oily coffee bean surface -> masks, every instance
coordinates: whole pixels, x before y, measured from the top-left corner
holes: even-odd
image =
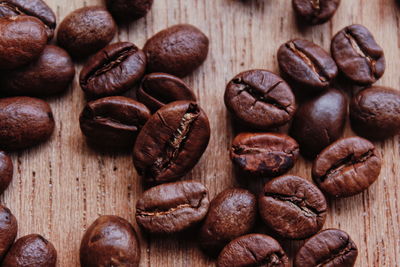
[[[82,267],[114,266],[135,267],[139,266],[140,256],[140,245],[135,231],[132,225],[126,220],[117,216],[101,216],[92,223],[83,236],[80,247],[80,262]]]
[[[314,180],[323,191],[333,197],[346,197],[355,195],[367,189],[370,185],[376,181],[380,173],[381,167],[381,159],[373,144],[367,140],[359,137],[351,137],[338,140],[329,146],[320,153],[313,163],[312,174]]]
[[[0,237],[1,235],[0,242],[0,259],[1,261],[6,254],[8,250],[12,245],[17,235],[17,233],[18,227],[16,218],[14,216],[8,208],[2,205],[0,205]],[[4,266],[6,265],[1,265]]]
[[[136,220],[139,225],[148,232],[155,234],[170,234],[180,232],[189,228],[199,223],[206,215],[209,207],[208,190],[204,185],[198,182],[188,181],[177,182],[164,184],[153,187],[143,193],[142,197],[137,201],[136,208]]]
[[[318,232],[322,227],[325,221],[327,212],[327,204],[324,195],[316,186],[304,179],[296,176],[287,175],[276,178],[266,183],[263,190],[263,194],[259,199],[259,209],[261,217],[268,227],[284,238],[297,239],[304,239]]]
[[[106,0],[106,4],[108,9],[114,17],[119,21],[129,21],[138,19],[144,17],[150,10],[154,0]]]
[[[368,85],[377,81],[383,74],[385,70],[385,58],[383,50],[376,42],[373,36],[369,30],[363,26],[355,24],[344,28],[335,35],[331,44],[331,53],[339,68],[344,74],[348,78],[354,83],[362,85]]]
[[[136,169],[148,184],[155,184],[175,180],[183,176],[193,168],[198,161],[205,150],[208,144],[210,136],[210,128],[208,119],[205,113],[196,103],[188,101],[176,101],[165,106],[152,115],[139,134],[136,140],[133,153],[133,159]]]
[[[280,77],[273,73],[266,70],[257,69],[243,72],[234,77],[227,85],[224,97],[225,104],[234,117],[244,124],[253,128],[264,130],[281,126],[290,121],[296,109],[295,98],[288,84]]]
[[[6,190],[10,183],[12,179],[13,175],[13,166],[12,161],[8,154],[7,154],[3,151],[0,150],[0,194],[1,194]],[[0,254],[0,259],[1,257],[1,253]],[[1,248],[0,251],[1,252]]]
[[[299,18],[305,21],[310,24],[321,24],[326,22],[332,18],[336,11],[340,3],[340,0],[293,0],[292,3],[295,11]]]

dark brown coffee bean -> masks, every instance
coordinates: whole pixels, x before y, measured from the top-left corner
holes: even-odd
[[[301,86],[314,90],[327,88],[338,73],[338,69],[335,62],[325,50],[319,46],[307,40],[295,39],[284,44],[279,48],[277,57],[281,71],[290,79]]]
[[[165,106],[156,112],[147,122],[138,136],[134,147],[133,156],[134,164],[139,174],[150,184],[166,182],[178,179],[190,171],[198,161],[205,150],[208,144],[210,136],[210,128],[208,119],[205,113],[196,103],[187,101],[176,101]]]
[[[117,149],[124,148],[131,149],[135,141],[136,137],[146,122],[150,117],[150,111],[142,104],[132,99],[121,96],[114,96],[99,99],[88,103],[85,107],[80,116],[80,126],[83,133],[87,138],[89,142],[99,146],[111,149]]]
[[[230,153],[231,160],[239,169],[253,175],[260,176],[276,177],[286,172],[292,168],[298,157],[299,151],[299,147],[296,141],[290,137],[284,134],[274,133],[242,133],[237,135],[233,141]]]
[[[391,88],[376,86],[363,90],[356,94],[352,99],[350,106],[350,113],[351,125],[353,129],[358,135],[375,140],[381,140],[397,134],[400,132],[400,91]]]
[[[44,24],[37,18],[29,16],[19,16],[15,17],[0,18],[0,69],[13,69],[26,64],[38,58],[46,46],[47,40],[47,36]]]
[[[271,72],[264,70],[250,70],[241,73],[234,77],[227,85],[224,98],[225,104],[230,112],[241,122],[253,128],[264,130],[281,126],[290,121],[296,109],[295,98],[288,84],[278,76]]]
[[[45,141],[49,139],[54,129],[54,121],[53,114],[49,105],[44,101],[39,99],[27,97],[12,97],[0,99],[0,149],[11,150],[24,149]]]
[[[318,232],[322,227],[326,219],[327,205],[324,195],[316,186],[304,179],[296,176],[287,175],[276,178],[265,184],[263,194],[259,199],[259,208],[260,214],[264,222],[273,230],[282,237],[293,239],[304,239]]]
[[[187,84],[179,78],[175,76],[169,74],[163,73],[154,73],[147,75],[143,78],[141,86],[137,92],[137,96],[138,100],[146,105],[153,112],[155,112],[166,104],[179,100],[183,100],[196,101],[196,98],[193,92]]]
[[[357,247],[356,246],[347,233],[337,229],[328,229],[323,231],[322,231],[309,239],[300,249],[296,255],[294,262],[294,267],[312,267],[319,266],[342,267],[350,267],[354,266],[358,253]]]
[[[82,267],[118,266],[129,267],[135,267],[139,266],[140,256],[140,245],[135,231],[132,225],[126,220],[117,216],[100,216],[87,230],[82,239],[80,247],[80,262]]]
[[[352,25],[347,27],[346,27],[335,35],[331,44],[331,53],[339,68],[344,74],[348,78],[356,84],[367,85],[374,83],[382,76],[385,70],[385,59],[383,50],[376,42],[373,36],[368,29],[361,25]]]
[[[332,18],[336,11],[340,3],[340,0],[293,0],[292,3],[295,11],[299,18],[305,21],[310,24],[321,24],[326,22]]]
[[[16,69],[5,71],[1,73],[0,89],[4,94],[9,95],[38,96],[49,96],[61,93],[68,88],[75,74],[75,69],[71,58],[65,50],[56,46],[51,45],[47,45],[37,60],[34,61],[29,64]]]
[[[209,206],[208,191],[206,187],[200,183],[189,181],[183,181],[181,182],[169,183],[156,186],[144,192],[142,197],[137,201],[136,208],[136,221],[142,228],[151,233],[156,234],[170,234],[180,232],[189,228],[199,223],[206,216]]]
[[[314,162],[312,170],[313,179],[324,192],[334,197],[346,197],[355,195],[367,189],[370,185],[376,181],[380,173],[381,167],[381,159],[373,144],[367,140],[359,137],[351,137],[338,140],[323,150],[318,156]]]
[[[17,235],[17,233],[18,227],[16,218],[14,216],[8,208],[2,205],[0,205],[0,257],[0,262],[6,254],[9,249],[12,245]],[[5,266],[4,264],[1,266]]]
[[[218,257],[217,266],[220,267],[243,267],[254,266],[277,267],[290,267],[289,260],[284,251],[278,242],[270,236],[259,234],[250,234],[238,238],[229,243],[222,251]]]
[[[82,58],[94,53],[106,46],[113,38],[116,32],[116,25],[110,13],[105,8],[98,6],[90,6],[75,10],[66,17],[64,19],[59,26],[57,38],[59,45],[64,48],[75,58]]]
[[[11,159],[4,151],[0,151],[0,194],[1,194],[6,190],[10,183],[13,177],[13,165]],[[0,259],[1,257],[1,248],[0,250]]]
[[[330,89],[308,100],[300,106],[293,120],[290,132],[293,137],[299,142],[301,152],[305,157],[313,158],[323,149],[333,142],[340,138],[343,133],[347,115],[348,104],[345,96],[341,91],[334,89]]]
[[[180,77],[184,77],[191,73],[205,61],[208,53],[209,41],[206,35],[197,28],[191,25],[185,24],[179,24],[166,29],[156,34],[147,41],[143,49],[148,59],[147,72],[165,72]]]
[[[199,241],[202,247],[207,253],[215,256],[219,254],[219,253],[225,245],[234,239],[250,232],[255,224],[257,213],[257,202],[256,198],[252,193],[244,189],[234,188],[225,190],[219,194],[211,201],[209,210],[205,220],[200,231]]]
[[[152,4],[153,4],[153,0],[106,0],[106,4],[108,9],[111,13],[117,20],[126,21],[136,20],[145,16],[151,8]]]

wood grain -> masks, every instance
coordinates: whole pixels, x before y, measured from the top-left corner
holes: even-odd
[[[164,28],[179,23],[191,23],[203,30],[210,38],[211,44],[209,56],[205,64],[185,80],[194,88],[200,103],[209,116],[212,130],[211,142],[200,162],[187,177],[206,183],[212,197],[224,189],[237,184],[228,155],[228,149],[233,136],[231,123],[223,102],[224,87],[228,80],[241,71],[253,68],[265,68],[277,72],[276,51],[280,44],[292,38],[299,37],[310,39],[328,49],[332,35],[343,27],[353,23],[363,24],[371,30],[386,52],[387,63],[386,74],[377,84],[399,88],[400,51],[399,8],[394,0],[344,0],[333,20],[324,25],[312,27],[301,27],[296,24],[290,0],[156,0],[151,12],[147,17],[120,29],[114,41],[131,41],[141,47],[151,35]],[[31,233],[40,233],[53,242],[58,251],[58,266],[79,266],[78,252],[81,238],[85,229],[101,214],[115,214],[128,219],[137,227],[134,217],[136,199],[142,194],[142,187],[132,164],[130,155],[113,155],[96,153],[87,146],[79,128],[78,118],[85,102],[84,98],[75,78],[73,85],[65,95],[49,100],[56,117],[56,130],[50,141],[36,148],[13,154],[15,173],[12,185],[1,197],[1,202],[11,209],[19,221],[19,236]],[[377,144],[385,164],[379,179],[367,192],[351,198],[330,202],[330,209],[325,228],[336,227],[348,231],[360,250],[356,266],[400,266],[400,137],[396,137]],[[216,262],[204,256],[197,246],[195,235],[176,238],[156,238],[140,233],[142,249],[141,266],[214,266]],[[101,4],[100,0],[46,0],[55,11],[60,22],[69,12],[86,5]],[[309,179],[311,163],[301,159],[291,172]],[[292,256],[302,242],[282,241],[286,251]],[[348,125],[344,136],[353,135]],[[81,68],[78,63],[76,68],[78,74]]]

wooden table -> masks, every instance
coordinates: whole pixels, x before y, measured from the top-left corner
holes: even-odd
[[[187,177],[206,183],[212,197],[226,188],[236,184],[228,154],[228,148],[233,137],[230,120],[223,102],[224,87],[228,80],[241,71],[253,68],[265,68],[277,72],[276,52],[280,44],[292,38],[299,37],[310,39],[329,50],[332,35],[345,26],[354,23],[363,24],[369,28],[385,51],[387,61],[386,74],[377,84],[399,88],[400,52],[400,11],[395,0],[344,0],[332,21],[321,26],[309,27],[297,27],[290,0],[155,0],[155,4],[146,18],[119,29],[115,41],[131,41],[141,47],[150,36],[162,29],[178,23],[190,23],[196,25],[209,36],[211,43],[208,59],[197,71],[185,79],[194,89],[202,106],[210,118],[212,133],[210,145],[199,163]],[[81,238],[85,230],[100,214],[114,214],[129,219],[138,229],[134,219],[135,203],[143,191],[129,154],[121,155],[98,154],[87,146],[79,128],[78,118],[85,101],[76,79],[72,87],[64,96],[49,99],[56,117],[56,130],[50,141],[38,147],[13,155],[15,174],[12,184],[1,197],[1,201],[11,209],[19,221],[19,236],[31,233],[40,233],[53,242],[58,251],[59,266],[79,266],[78,252]],[[354,197],[330,202],[325,228],[336,227],[348,232],[359,247],[357,266],[400,266],[400,141],[398,136],[381,143],[376,143],[384,162],[379,180],[366,192]],[[214,261],[204,256],[197,246],[195,237],[165,238],[151,237],[142,233],[140,237],[142,249],[141,266],[185,267],[190,266],[214,266]],[[101,0],[47,0],[48,4],[54,9],[60,21],[70,12],[85,5],[100,4]],[[310,179],[311,163],[301,159],[290,173]],[[285,249],[292,257],[301,242],[282,241]],[[354,135],[348,125],[344,136]],[[77,64],[77,74],[82,67]]]

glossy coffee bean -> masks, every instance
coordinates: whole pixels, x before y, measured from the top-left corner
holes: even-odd
[[[4,151],[0,151],[0,194],[1,194],[6,190],[10,183],[13,177],[13,165],[11,159]],[[0,254],[0,259],[1,257],[1,253]],[[1,252],[1,248],[0,251]]]
[[[310,24],[321,24],[326,22],[332,18],[336,11],[340,3],[340,0],[293,0],[292,3],[295,11],[299,18]]]
[[[203,249],[210,255],[218,255],[219,253],[226,244],[238,237],[249,233],[252,229],[255,223],[257,214],[257,202],[256,198],[252,193],[244,189],[234,188],[225,190],[220,193],[211,201],[209,210],[205,220],[200,231],[199,241]]]
[[[338,140],[329,146],[320,153],[314,162],[312,170],[313,179],[324,192],[334,197],[346,197],[355,195],[367,189],[370,185],[376,181],[380,173],[381,167],[381,159],[373,144],[367,140],[359,137],[351,137]]]
[[[117,216],[102,216],[95,220],[92,224],[86,231],[82,239],[80,247],[80,262],[82,267],[118,266],[131,267],[135,267],[139,266],[140,256],[140,245],[135,231],[132,225],[126,220]]]
[[[233,139],[230,155],[232,161],[238,169],[246,172],[252,175],[260,176],[275,177],[280,175],[286,172],[292,168],[298,157],[299,153],[299,147],[296,141],[287,135],[278,133],[241,133]]]
[[[12,97],[8,98],[0,98],[0,149],[11,150],[24,149],[45,141],[49,139],[54,129],[54,121],[53,114],[49,105],[44,101],[39,99],[27,97]]]
[[[243,72],[234,77],[227,85],[224,98],[225,104],[234,117],[244,124],[253,128],[264,130],[281,126],[290,121],[296,109],[295,98],[288,84],[281,78],[270,71],[260,70],[251,70]]]
[[[14,69],[30,62],[38,58],[46,46],[47,38],[46,30],[44,24],[37,18],[29,16],[18,16],[16,17],[12,17],[0,18],[0,69]]]
[[[58,94],[67,90],[75,75],[75,69],[71,58],[65,50],[59,47],[51,45],[47,45],[39,57],[39,58],[29,64],[16,69],[5,71],[1,73],[0,90],[6,95],[40,96],[49,96]]]
[[[381,140],[395,135],[400,132],[400,91],[391,88],[376,86],[363,90],[356,94],[352,99],[350,106],[350,113],[351,125],[353,129],[358,135],[375,140]]]
[[[84,66],[80,74],[80,85],[89,98],[97,98],[107,96],[122,94],[132,88],[141,79],[145,72],[146,64],[146,59],[144,53],[137,47],[133,44],[128,42],[119,42],[107,46],[94,55],[89,60]]]
[[[278,56],[278,62],[281,70],[289,79],[306,88],[316,90],[320,90],[328,87],[332,81],[338,74],[338,69],[335,62],[331,57],[324,49],[310,41],[301,39],[294,39],[284,44],[279,48],[277,58]]]
[[[146,75],[143,79],[141,86],[137,92],[137,96],[138,100],[146,105],[153,112],[155,112],[166,104],[179,100],[183,100],[196,101],[196,98],[192,90],[186,83],[179,78],[175,76],[169,74],[163,73],[154,73]]]
[[[129,21],[138,19],[144,17],[150,10],[154,0],[106,0],[106,4],[108,9],[111,13],[113,17],[120,21]]]
[[[327,205],[324,195],[316,186],[304,179],[296,176],[287,175],[276,178],[265,184],[263,194],[259,199],[259,209],[261,217],[268,227],[284,238],[297,239],[304,239],[318,232],[322,227],[326,219]]]
[[[208,144],[210,136],[210,128],[208,119],[205,113],[196,103],[187,101],[177,101],[166,105],[155,113],[147,122],[138,136],[135,145],[133,153],[133,160],[137,171],[144,179],[146,183],[150,184],[166,182],[178,179],[188,173],[196,164],[205,150]]]
[[[143,193],[142,197],[137,201],[136,208],[136,221],[145,231],[155,234],[171,234],[183,231],[199,223],[206,216],[209,206],[208,191],[206,187],[199,182],[189,181],[176,182],[164,184],[153,187]]]
[[[313,158],[323,149],[333,142],[340,138],[343,133],[347,115],[348,104],[345,96],[341,91],[334,89],[328,89],[328,90],[308,100],[300,106],[294,117],[291,128],[290,133],[297,141],[300,145],[301,152],[305,157]]]
[[[12,245],[17,235],[17,233],[18,227],[16,218],[14,216],[8,208],[2,205],[0,205],[0,256],[0,260],[2,260],[6,254],[8,250]],[[1,265],[4,266],[6,265]]]
[[[185,24],[179,24],[166,29],[157,33],[147,41],[143,49],[148,59],[147,72],[165,72],[180,77],[184,77],[191,73],[203,63],[207,57],[209,45],[209,41],[206,35],[197,28],[191,25]]]
[[[82,58],[94,53],[106,46],[113,38],[116,32],[116,25],[110,13],[105,8],[98,6],[90,6],[75,10],[66,17],[64,19],[59,26],[57,38],[59,45],[64,48],[75,58]]]
[[[382,76],[385,70],[385,59],[383,50],[376,42],[373,36],[368,29],[361,25],[351,25],[338,32],[334,37],[331,44],[331,53],[339,68],[344,74],[348,78],[356,84],[367,85],[374,83]]]
[[[238,238],[229,243],[221,252],[218,258],[217,267],[245,267],[250,266],[283,267],[290,267],[289,260],[281,246],[276,240],[269,236],[261,234],[250,234]]]
[[[351,239],[348,234],[343,231],[336,229],[326,229],[307,240],[297,253],[294,262],[294,267],[310,267],[321,266],[344,267],[351,267],[355,264],[358,253],[356,245]]]

